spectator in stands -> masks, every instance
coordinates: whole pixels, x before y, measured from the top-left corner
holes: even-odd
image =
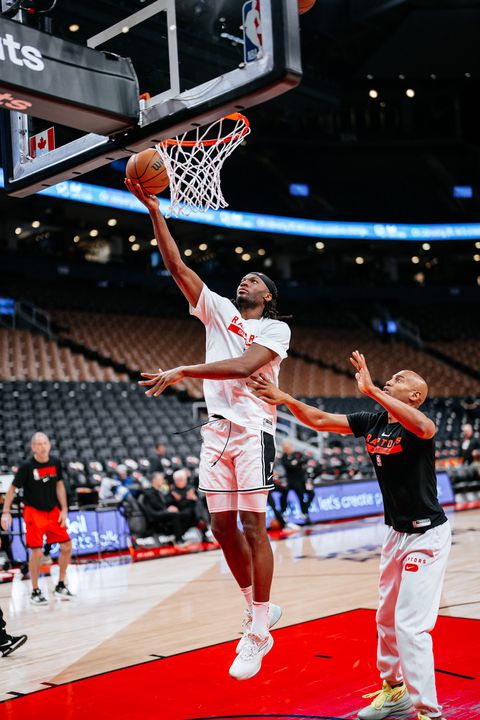
[[[181,511],[188,514],[189,522],[189,527],[198,527],[202,532],[204,539],[208,541],[213,541],[213,536],[210,529],[210,517],[207,508],[199,497],[193,485],[189,484],[189,478],[190,472],[186,469],[179,469],[173,473],[171,489],[171,495],[173,500],[173,504]]]
[[[141,499],[141,506],[148,521],[158,533],[173,534],[177,543],[183,542],[183,535],[189,526],[189,513],[180,510],[173,502],[169,487],[162,472],[155,472],[151,481],[151,488],[144,490]]]
[[[138,497],[142,489],[149,486],[148,482],[139,474],[130,471],[126,464],[120,464],[116,466],[113,477],[106,476],[102,478],[99,491],[99,498],[103,501],[116,501],[121,503],[128,496]]]
[[[140,481],[130,470],[125,464],[120,464],[116,467],[115,478],[119,484],[117,492],[119,499],[123,499],[127,493],[132,493],[136,498],[143,487]]]
[[[310,482],[308,491],[307,488],[307,473],[308,457],[299,451],[294,449],[293,443],[289,440],[285,440],[282,445],[283,452],[280,461],[285,470],[287,481],[286,487],[282,494],[281,501],[281,508],[282,514],[286,512],[288,492],[292,489],[298,497],[301,513],[301,518],[305,523],[309,523],[308,508],[314,496],[314,492]]]
[[[6,631],[6,625],[1,608],[0,609],[0,656],[8,656],[24,644],[27,640],[27,635],[23,634],[19,636],[15,636],[9,635]]]
[[[419,409],[429,392],[426,382],[416,372],[405,370],[397,373],[387,382],[382,390],[374,385],[363,355],[356,350],[351,357],[359,390],[382,406],[383,412],[358,412],[347,415],[328,413],[296,400],[258,375],[247,383],[257,397],[271,404],[284,404],[303,423],[316,430],[365,437],[367,449],[376,472],[383,498],[387,530],[383,545],[380,566],[380,601],[377,613],[378,647],[377,663],[383,683],[380,690],[367,696],[376,698],[358,713],[360,720],[377,720],[406,713],[414,705],[419,720],[442,719],[435,686],[434,662],[430,632],[435,624],[451,541],[450,525],[437,498],[437,484],[435,472],[435,424]]]
[[[460,457],[462,460],[464,465],[470,465],[473,461],[473,452],[480,450],[480,441],[474,437],[473,427],[469,422],[462,427],[462,436],[460,450]]]
[[[45,433],[37,432],[32,436],[31,447],[33,456],[19,467],[12,484],[7,492],[0,524],[4,530],[8,531],[12,522],[10,510],[17,489],[23,489],[24,518],[26,526],[26,542],[30,550],[29,570],[32,583],[31,603],[44,606],[48,601],[39,588],[38,583],[44,537],[48,543],[60,543],[59,570],[59,580],[55,588],[55,595],[66,600],[74,597],[65,584],[66,573],[71,557],[72,544],[66,528],[68,512],[67,497],[63,480],[61,464],[59,460],[50,456],[51,443]]]
[[[167,451],[166,447],[163,443],[159,442],[155,448],[155,454],[151,460],[150,467],[150,473],[158,472],[162,472],[168,475],[171,464],[171,460],[167,456]]]

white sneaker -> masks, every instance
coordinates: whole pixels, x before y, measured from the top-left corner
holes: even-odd
[[[205,531],[204,535],[204,539],[209,542],[213,543],[217,541],[216,540],[210,528],[209,528]]]
[[[45,605],[49,604],[47,599],[43,594],[40,589],[36,588],[38,589],[32,590],[30,597],[30,602],[35,605]]]
[[[273,638],[269,632],[266,637],[262,638],[250,632],[246,637],[240,652],[236,657],[229,670],[230,676],[238,680],[245,680],[251,678],[259,672],[263,658],[271,649],[273,645]]]
[[[236,653],[239,654],[249,633],[251,633],[252,623],[252,612],[247,608],[245,611],[245,615],[242,624],[242,630],[243,634],[238,643],[236,649]],[[278,621],[282,615],[282,610],[280,606],[271,603],[269,604],[268,621],[269,619],[268,626],[270,630]]]

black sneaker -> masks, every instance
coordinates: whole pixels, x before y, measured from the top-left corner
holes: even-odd
[[[30,601],[32,604],[39,605],[47,605],[48,601],[46,597],[42,594],[41,590],[37,588],[37,589],[33,590],[30,597]]]
[[[73,593],[71,593],[67,586],[63,582],[59,582],[56,586],[54,592],[55,596],[63,600],[69,600],[75,597]]]
[[[0,642],[0,655],[4,657],[10,654],[20,647],[25,643],[27,639],[27,635],[22,635],[20,636],[9,636],[2,642]]]

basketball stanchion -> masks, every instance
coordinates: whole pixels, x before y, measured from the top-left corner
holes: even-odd
[[[166,140],[155,146],[166,169],[169,178],[171,198],[168,214],[178,216],[182,214],[186,215],[192,212],[224,208],[228,206],[221,189],[221,170],[226,159],[243,141],[250,132],[250,125],[248,119],[240,113],[233,113],[206,126],[190,130],[175,138]]]

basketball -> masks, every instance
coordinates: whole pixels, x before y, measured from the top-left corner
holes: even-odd
[[[317,0],[298,0],[298,6],[299,14],[303,14],[310,10],[314,5],[316,1]]]
[[[162,163],[158,153],[156,149],[152,148],[143,151],[130,157],[126,167],[126,177],[135,182],[139,182],[146,193],[156,195],[160,193],[168,187],[169,183],[168,175],[165,167]]]

